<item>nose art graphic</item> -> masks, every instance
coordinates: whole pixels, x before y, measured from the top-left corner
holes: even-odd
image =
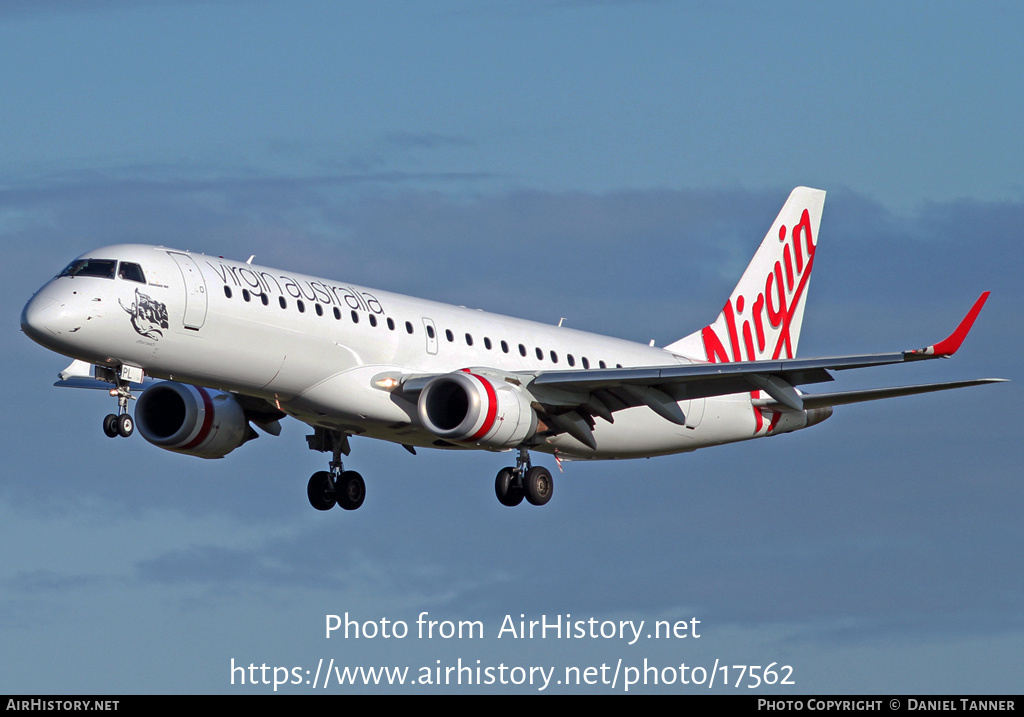
[[[168,315],[166,305],[135,289],[135,301],[130,305],[126,306],[123,302],[119,302],[122,308],[130,315],[133,328],[142,336],[152,339],[158,339],[162,337],[164,330],[168,328]]]

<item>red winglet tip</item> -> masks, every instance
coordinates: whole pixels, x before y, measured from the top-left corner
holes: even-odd
[[[951,356],[959,349],[964,339],[972,327],[975,320],[985,303],[990,293],[989,291],[984,291],[968,313],[949,337],[933,345],[929,353],[938,356]]]

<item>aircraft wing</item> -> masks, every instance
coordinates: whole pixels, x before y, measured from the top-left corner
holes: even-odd
[[[596,369],[504,373],[484,368],[467,370],[518,385],[527,391],[556,429],[570,433],[585,443],[592,444],[593,417],[597,416],[614,423],[614,412],[644,404],[667,420],[684,426],[686,420],[678,401],[761,390],[769,397],[754,400],[756,406],[783,406],[796,411],[996,382],[1004,379],[981,379],[903,387],[803,395],[795,386],[832,381],[830,372],[952,356],[959,348],[989,295],[985,291],[957,327],[946,339],[925,348],[888,353],[817,358]],[[407,395],[415,395],[435,377],[430,375],[404,376],[400,390]]]
[[[76,359],[66,368],[58,374],[59,380],[52,385],[59,387],[98,389],[107,391],[118,385],[118,375],[113,369],[95,365]],[[142,376],[140,371],[138,375],[134,375],[126,379],[131,390],[137,392],[143,391],[155,382],[151,377]]]
[[[958,350],[990,294],[984,291],[952,333],[942,341],[921,349],[887,353],[821,358],[715,363],[576,371],[538,371],[526,385],[544,404],[544,394],[553,390],[588,394],[613,410],[645,404],[660,414],[670,413],[676,422],[683,423],[681,413],[671,408],[675,401],[760,390],[769,395],[775,403],[795,410],[949,389],[996,381],[1000,379],[982,379],[944,384],[813,395],[804,395],[795,390],[795,386],[834,380],[829,372],[939,358],[948,358]]]
[[[115,390],[119,384],[118,374],[108,367],[95,365],[81,360],[74,360],[69,366],[58,374],[59,380],[53,384],[58,387],[97,389],[108,391]],[[285,417],[284,413],[268,401],[262,398],[236,393],[232,393],[233,398],[242,407],[245,417],[272,435],[279,435],[281,431],[279,420]],[[163,380],[142,375],[142,370],[136,369],[137,373],[127,380],[127,387],[134,397]]]

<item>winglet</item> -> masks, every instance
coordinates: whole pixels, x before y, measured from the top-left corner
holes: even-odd
[[[985,290],[974,304],[971,309],[958,326],[946,339],[926,348],[907,352],[907,358],[918,358],[947,357],[952,355],[959,349],[991,292]]]

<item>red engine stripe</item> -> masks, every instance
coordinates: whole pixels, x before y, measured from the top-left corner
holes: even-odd
[[[487,410],[484,422],[480,430],[467,440],[474,441],[478,440],[487,434],[492,428],[495,422],[497,410],[497,399],[495,391],[490,382],[484,378],[471,373],[467,371],[469,375],[481,382],[484,387],[487,394]]]
[[[194,386],[201,396],[203,400],[204,408],[204,418],[202,426],[196,438],[180,449],[183,450],[188,450],[196,447],[206,440],[209,435],[212,425],[214,412],[211,398],[203,387]]]

